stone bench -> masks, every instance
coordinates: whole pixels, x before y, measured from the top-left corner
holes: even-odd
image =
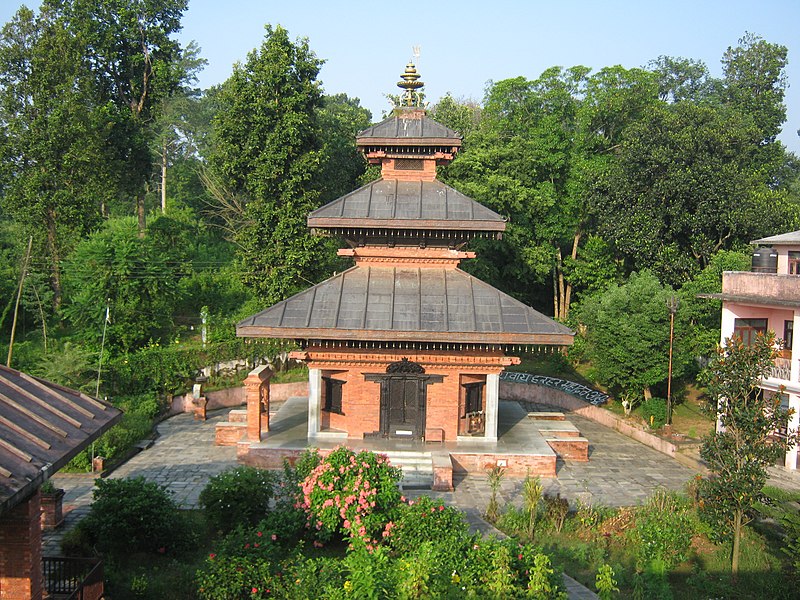
[[[565,416],[563,412],[549,412],[543,411],[541,412],[529,412],[527,417],[537,420],[565,421]]]
[[[221,422],[216,424],[215,429],[215,445],[220,446],[236,446],[238,442],[246,437],[247,427],[247,422]]]

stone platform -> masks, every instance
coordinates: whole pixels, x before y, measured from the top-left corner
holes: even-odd
[[[391,455],[402,454],[411,456],[415,453],[430,455],[433,490],[452,490],[453,474],[483,473],[495,466],[504,467],[506,475],[514,477],[534,476],[556,477],[557,458],[584,461],[588,460],[588,442],[568,420],[538,419],[515,401],[500,401],[498,416],[498,438],[496,442],[483,441],[479,438],[461,438],[457,441],[431,442],[416,440],[373,438],[362,439],[348,438],[344,432],[323,431],[313,438],[308,438],[308,404],[306,398],[295,397],[287,400],[270,418],[269,432],[262,432],[262,439],[260,443],[249,442],[238,436],[232,439],[231,430],[241,430],[241,422],[221,423],[217,425],[217,444],[222,445],[236,445],[239,462],[264,468],[280,468],[286,459],[292,464],[308,447],[317,447],[324,454],[341,445],[346,445],[356,451],[367,450]]]

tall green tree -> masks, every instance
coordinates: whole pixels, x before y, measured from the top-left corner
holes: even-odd
[[[216,198],[227,203],[230,231],[237,246],[243,281],[269,303],[280,300],[327,273],[321,238],[313,237],[305,226],[306,215],[319,205],[320,193],[315,176],[324,160],[318,122],[322,101],[322,92],[316,78],[322,63],[309,47],[307,39],[291,41],[285,28],[268,26],[262,46],[249,54],[245,63],[235,65],[233,75],[213,93],[218,112],[213,120],[210,149],[207,158],[211,176],[207,179],[217,186]]]
[[[628,270],[650,268],[663,280],[675,286],[682,285],[705,267],[716,252],[734,248],[753,239],[785,228],[790,209],[783,193],[768,188],[762,170],[755,167],[760,147],[754,140],[758,136],[750,119],[724,106],[679,102],[669,105],[654,106],[629,128],[621,140],[614,160],[598,175],[591,198],[600,234],[613,243],[616,252],[625,259]]]
[[[703,379],[716,409],[719,427],[717,431],[704,441],[700,455],[708,464],[711,474],[703,480],[701,487],[704,513],[710,518],[720,534],[732,538],[731,569],[734,577],[738,574],[741,535],[749,510],[758,498],[767,479],[767,468],[778,460],[786,450],[798,442],[798,432],[790,431],[785,439],[776,439],[773,434],[778,429],[786,426],[789,415],[781,406],[779,393],[768,396],[759,388],[760,381],[768,375],[778,354],[774,332],[757,335],[752,345],[747,345],[738,337],[727,339],[724,346],[718,348],[717,355],[705,372]]]
[[[0,34],[0,175],[2,208],[21,225],[26,236],[33,236],[35,242],[34,269],[50,279],[55,307],[60,306],[62,296],[61,261],[73,246],[98,220],[100,203],[109,198],[113,175],[107,168],[108,127],[104,107],[98,106],[91,65],[84,55],[84,42],[66,30],[64,19],[46,5],[38,16],[26,8],[21,8]]]
[[[106,109],[112,131],[111,144],[117,164],[117,190],[122,199],[134,198],[140,235],[144,235],[146,186],[154,166],[152,147],[158,113],[163,101],[177,92],[186,76],[186,66],[180,45],[172,36],[181,29],[181,19],[189,0],[45,0],[42,7],[62,15],[69,32],[82,41],[84,54],[90,62],[98,92]]]
[[[320,203],[326,203],[352,191],[356,183],[366,170],[367,163],[362,154],[356,148],[355,141],[356,135],[371,124],[371,112],[360,105],[359,99],[348,97],[345,93],[330,96],[323,96],[321,106],[318,110],[318,134],[320,138],[322,157],[320,168],[316,176],[316,185],[320,191]]]

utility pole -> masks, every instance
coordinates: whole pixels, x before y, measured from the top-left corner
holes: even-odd
[[[11,338],[10,339],[6,366],[10,368],[11,366],[12,357],[18,313],[20,304],[24,281],[26,276],[32,247],[32,236],[30,236],[25,256],[23,261],[15,307],[12,324]]]

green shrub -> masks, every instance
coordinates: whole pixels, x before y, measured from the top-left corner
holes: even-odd
[[[209,526],[216,530],[227,532],[239,525],[255,525],[267,515],[274,495],[277,477],[275,473],[247,466],[238,466],[213,477],[202,491],[199,498],[199,504],[204,512]]]
[[[653,397],[641,403],[639,410],[641,416],[652,429],[658,429],[664,426],[667,420],[667,413],[666,400],[659,398]]]
[[[183,520],[178,515],[177,508],[167,488],[139,477],[128,479],[96,479],[91,510],[85,521],[86,532],[94,545],[102,554],[121,555],[136,552],[156,552],[163,553],[181,550],[190,540]]]
[[[665,565],[669,569],[688,558],[688,552],[692,537],[696,530],[695,523],[690,514],[686,501],[673,492],[658,490],[648,500],[646,504],[637,510],[635,518],[636,525],[631,534],[636,547],[637,559],[641,568],[645,568],[654,562]]]
[[[800,572],[800,514],[795,512],[786,514],[781,521],[786,531],[786,536],[785,547],[781,549],[788,555],[793,566],[796,572]]]
[[[437,547],[460,550],[471,542],[468,525],[464,520],[463,513],[455,508],[444,506],[440,500],[434,500],[427,496],[421,496],[417,499],[400,506],[397,516],[392,525],[387,527],[382,536],[393,550],[400,554],[411,553],[423,543],[430,542]]]

